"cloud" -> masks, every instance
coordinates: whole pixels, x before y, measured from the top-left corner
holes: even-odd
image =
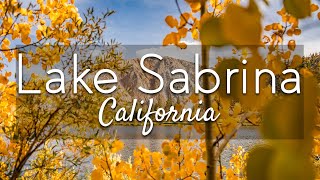
[[[171,45],[173,46],[162,46],[146,48],[137,50],[136,53],[136,57],[139,58],[149,53],[154,53],[159,55],[163,57],[167,56],[170,57],[191,62],[195,62],[195,54],[197,53],[201,55],[201,45],[197,42],[187,42],[188,46],[186,49],[181,49],[178,47]],[[233,47],[229,46],[225,46],[227,47],[217,48],[210,48],[209,58],[209,62],[210,66],[214,66],[217,62],[217,57],[230,58],[234,56],[232,52]]]
[[[316,16],[309,18],[301,20],[300,27],[302,30],[302,34],[291,38],[286,36],[284,43],[285,44],[292,39],[296,40],[297,44],[304,46],[304,54],[298,53],[305,56],[309,55],[312,53],[320,52],[320,45],[319,26],[320,22]],[[158,53],[160,55],[164,55],[176,58],[190,61],[194,61],[194,53],[199,52],[199,41],[194,41],[190,38],[181,42],[183,42],[192,47],[185,50],[180,50],[175,47],[167,46],[169,47],[158,47],[158,49],[154,48],[149,49],[145,49],[137,51],[137,56],[140,57],[144,54],[148,52]],[[261,0],[258,3],[263,15],[263,25],[265,25],[277,22],[281,22],[282,18],[276,12],[283,8],[282,1],[268,1],[270,2],[269,6],[265,5]],[[214,59],[218,56],[229,56],[232,48],[217,48],[212,50],[213,58]],[[166,1],[154,1],[144,0],[144,2],[154,6],[166,4]],[[247,6],[247,2],[242,5]],[[317,2],[313,1],[313,3],[320,4]],[[214,63],[215,60],[210,60]]]
[[[143,49],[137,51],[136,54],[137,57],[140,58],[144,55],[150,53],[154,53],[159,55],[163,57],[166,56],[182,60],[191,61],[189,62],[194,62],[194,57],[196,52],[197,53],[201,52],[200,46],[188,46],[187,49],[180,49],[179,47],[173,46],[160,46],[162,47],[153,48],[155,47]]]

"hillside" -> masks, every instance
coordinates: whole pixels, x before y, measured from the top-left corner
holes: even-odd
[[[164,88],[159,93],[151,95],[146,94],[138,90],[138,87],[141,86],[147,89],[156,89],[159,85],[159,80],[155,77],[143,71],[140,65],[140,59],[134,59],[128,60],[130,68],[127,73],[119,77],[119,86],[127,90],[128,94],[132,97],[136,98],[139,100],[148,100],[152,97],[154,99],[156,104],[160,106],[165,106],[169,103],[174,103],[188,96],[187,94],[177,95],[172,93],[169,88],[170,82],[174,79],[183,77],[183,74],[178,74],[172,75],[171,71],[175,69],[183,69],[187,71],[189,76],[189,85],[190,89],[194,89],[194,63],[182,60],[175,59],[170,57],[164,57],[161,61],[157,59],[152,59],[150,58],[145,60],[145,66],[149,69],[161,75],[164,80]],[[183,85],[177,84],[176,88],[179,89]]]

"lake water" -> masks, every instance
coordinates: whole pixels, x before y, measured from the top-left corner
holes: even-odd
[[[125,143],[125,147],[120,153],[123,159],[125,160],[131,157],[133,154],[134,149],[138,146],[144,145],[146,147],[151,151],[161,151],[161,146],[162,142],[166,139],[171,139],[178,133],[180,129],[175,126],[155,126],[151,134],[144,138],[141,134],[142,127],[124,126],[115,126],[108,129],[111,131],[117,130],[117,136]],[[259,132],[257,127],[242,127],[238,132],[235,138],[232,139],[222,154],[221,160],[224,166],[229,166],[229,160],[234,152],[234,149],[238,147],[238,146],[242,146],[245,150],[248,150],[254,146],[262,142],[260,138]],[[192,131],[190,138],[199,138],[196,132]],[[183,138],[186,134],[181,134]]]

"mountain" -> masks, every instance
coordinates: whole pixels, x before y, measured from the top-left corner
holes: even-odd
[[[195,66],[194,63],[183,60],[176,59],[169,57],[163,57],[163,59],[161,60],[154,58],[149,58],[145,60],[144,65],[149,69],[159,74],[163,78],[164,82],[164,88],[158,93],[152,95],[146,94],[140,91],[137,87],[141,86],[146,89],[155,89],[159,87],[160,82],[158,78],[146,72],[144,72],[140,65],[140,59],[135,59],[127,60],[130,67],[128,71],[123,75],[120,76],[118,85],[123,88],[120,89],[125,89],[128,94],[131,98],[135,98],[139,100],[144,100],[146,101],[153,97],[155,104],[161,106],[165,106],[169,103],[175,103],[189,96],[192,92],[194,88],[194,71]],[[184,69],[188,73],[189,87],[190,92],[189,95],[185,94],[176,95],[170,91],[170,82],[175,79],[180,78],[184,78],[183,74],[179,73],[172,75],[171,72],[176,69]],[[175,89],[181,89],[184,83],[174,85]]]

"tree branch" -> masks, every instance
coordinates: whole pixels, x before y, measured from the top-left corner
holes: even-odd
[[[217,148],[214,155],[215,157],[219,157],[221,153],[224,149],[231,139],[236,133],[242,125],[243,122],[249,117],[255,114],[258,114],[255,112],[250,112],[242,114],[240,121],[236,127],[231,134],[225,135],[225,138],[221,145]]]

